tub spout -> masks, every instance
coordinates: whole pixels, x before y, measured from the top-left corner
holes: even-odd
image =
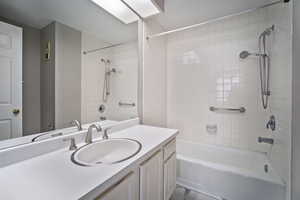
[[[258,137],[258,142],[260,143],[264,143],[272,145],[274,144],[274,139],[270,138]]]

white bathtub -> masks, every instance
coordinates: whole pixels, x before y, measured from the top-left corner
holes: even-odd
[[[262,153],[244,151],[210,145],[197,144],[178,140],[177,143],[177,181],[179,185],[183,185],[193,189],[218,196],[228,200],[285,200],[285,185],[282,179],[277,175],[267,159],[266,155]],[[266,163],[268,166],[268,173],[265,172],[264,167]]]

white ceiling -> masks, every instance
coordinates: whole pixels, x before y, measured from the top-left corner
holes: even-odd
[[[104,41],[111,43],[116,43],[134,40],[137,39],[137,23],[126,25],[121,22],[90,1],[88,0],[0,0],[0,16],[5,17],[16,22],[32,26],[32,27],[41,28],[47,25],[54,20],[75,28],[75,29],[83,31],[96,36]]]
[[[236,13],[248,9],[257,7],[266,4],[266,3],[276,1],[274,0],[165,0],[165,12],[155,17],[160,24],[167,30],[184,26],[190,25],[201,22],[218,17],[224,16],[229,14]]]
[[[39,28],[44,27],[52,21],[55,20],[70,26],[79,30],[87,32],[98,37],[106,42],[115,43],[137,39],[137,23],[126,25],[121,22],[88,0],[0,0],[0,15],[19,22]],[[266,4],[276,0],[165,0],[165,12],[157,16],[153,17],[167,30],[200,22],[210,19],[238,12]]]

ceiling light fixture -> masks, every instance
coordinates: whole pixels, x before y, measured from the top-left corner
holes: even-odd
[[[90,0],[108,12],[113,15],[126,24],[128,24],[136,21],[140,18],[138,17],[146,18],[150,16],[155,15],[163,11],[163,8],[164,0]]]
[[[143,18],[146,18],[157,14],[161,12],[162,9],[160,8],[156,2],[157,0],[122,0],[125,2],[134,10]],[[162,0],[158,0],[160,1]]]
[[[93,2],[104,9],[105,10],[126,24],[128,24],[134,22],[138,20],[138,16],[132,11],[124,4],[119,0],[90,0]]]

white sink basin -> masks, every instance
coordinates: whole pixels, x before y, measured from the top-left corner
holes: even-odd
[[[73,153],[71,158],[74,163],[83,166],[91,166],[99,164],[112,164],[119,163],[135,156],[141,149],[141,144],[137,141],[129,139],[109,139],[107,140],[103,140],[86,145],[80,148]]]

